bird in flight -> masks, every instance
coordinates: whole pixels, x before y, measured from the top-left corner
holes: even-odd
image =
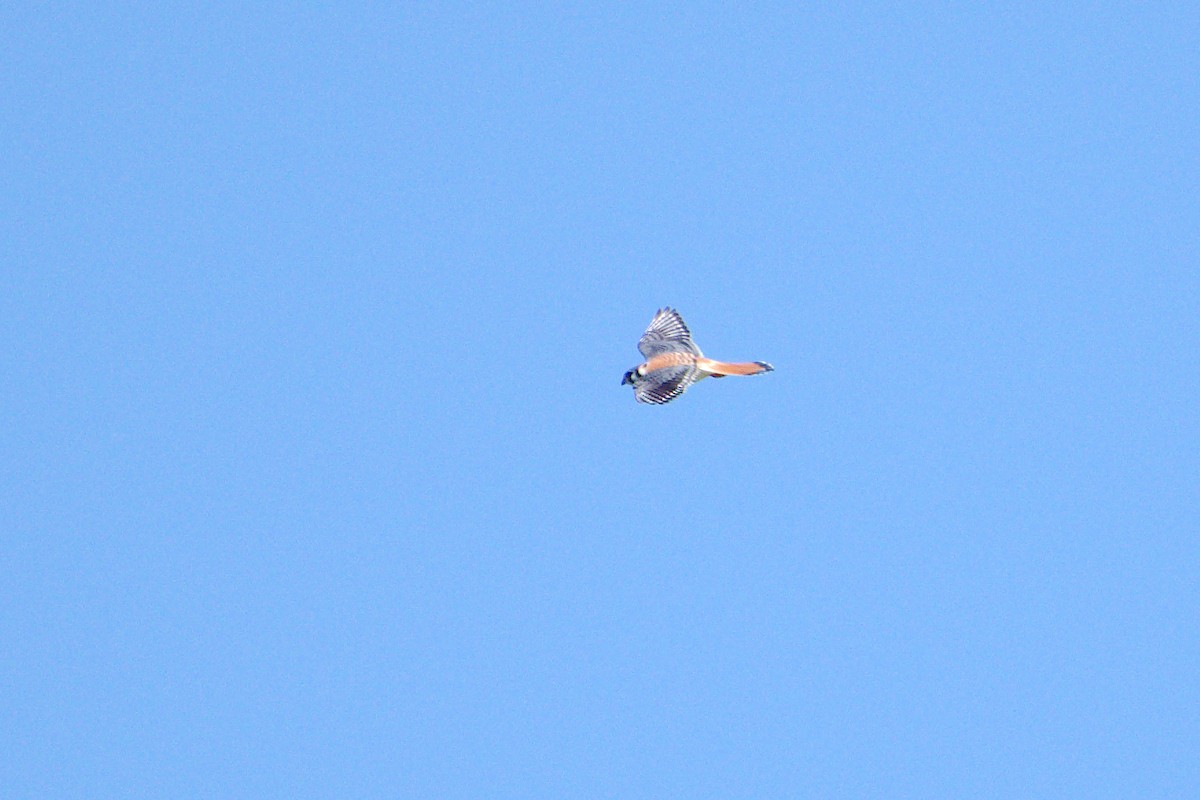
[[[692,339],[690,331],[677,311],[671,308],[665,308],[658,311],[639,341],[638,348],[647,361],[625,373],[621,385],[632,384],[637,402],[657,404],[664,404],[677,398],[692,384],[709,376],[719,378],[729,375],[754,375],[773,371],[773,367],[764,361],[732,363],[718,361],[704,357]]]

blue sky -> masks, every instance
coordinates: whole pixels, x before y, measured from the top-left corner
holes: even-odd
[[[579,797],[1106,798],[1195,796],[1200,789],[1200,427],[1197,423],[1200,284],[1200,15],[1191,4],[978,7],[942,4],[806,9],[775,3],[735,12],[723,4],[348,6],[201,4],[19,4],[0,13],[7,37],[0,61],[2,428],[0,634],[6,797]],[[638,406],[620,380],[655,309],[677,306],[710,356],[772,361],[771,376],[704,382],[667,407]]]

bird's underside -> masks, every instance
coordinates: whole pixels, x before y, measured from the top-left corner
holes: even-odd
[[[765,362],[724,362],[704,357],[692,339],[690,332],[679,313],[670,307],[659,310],[640,340],[638,346],[646,361],[625,373],[622,384],[632,384],[638,403],[664,404],[678,397],[691,385],[706,377],[720,378],[729,375],[754,375],[773,371],[773,367]]]

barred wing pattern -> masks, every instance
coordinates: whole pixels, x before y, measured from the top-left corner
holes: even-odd
[[[658,311],[647,329],[639,341],[638,350],[648,359],[664,353],[675,352],[689,353],[696,356],[703,355],[692,339],[690,331],[677,311],[668,307]],[[673,397],[684,390],[680,389]]]
[[[701,376],[699,370],[691,365],[675,365],[652,371],[645,376],[645,380],[635,385],[635,398],[641,403],[664,404],[676,398]]]

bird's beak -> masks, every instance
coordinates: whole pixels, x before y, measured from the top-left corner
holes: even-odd
[[[632,370],[628,370],[624,375],[622,380],[621,385],[632,384],[631,374],[632,376]]]

